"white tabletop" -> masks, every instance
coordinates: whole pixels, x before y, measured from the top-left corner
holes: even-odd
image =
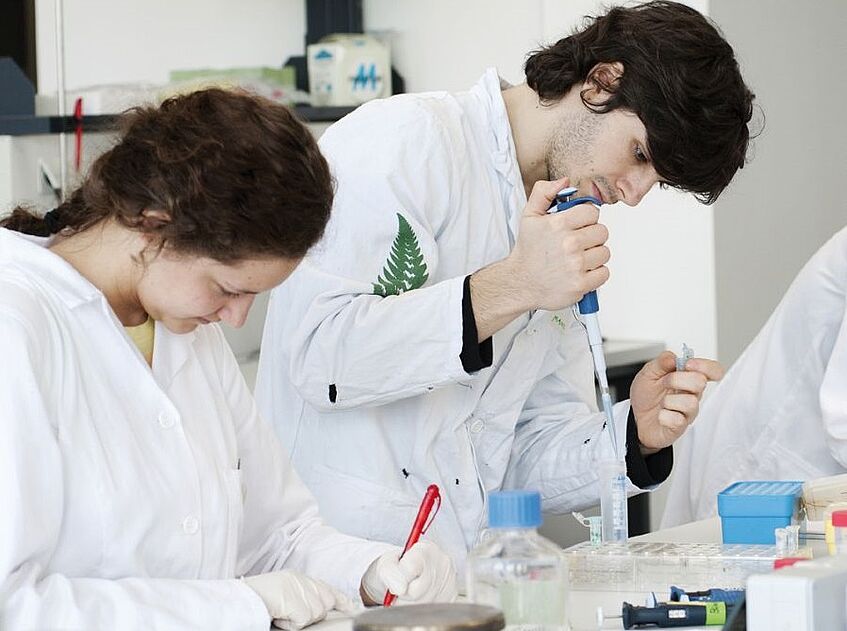
[[[630,538],[634,541],[659,542],[666,543],[722,543],[721,534],[720,518],[716,516],[708,519],[692,522],[678,526],[664,529]]]
[[[606,612],[619,612],[622,600],[638,604],[643,604],[636,599],[645,595],[608,592],[604,594],[585,592],[578,592],[578,603],[571,599],[571,607],[570,616],[574,624],[573,631],[596,631],[598,627],[594,622],[597,603],[601,603]],[[647,541],[669,543],[721,543],[720,518],[708,519],[658,531],[632,538],[633,541]],[[309,627],[310,631],[352,631],[352,618],[333,612],[328,619]],[[826,553],[824,543],[815,541],[811,544],[816,557]],[[621,620],[607,620],[601,629],[622,629]],[[718,627],[685,627],[692,630],[715,631]],[[598,597],[588,602],[588,598],[595,595]]]
[[[594,623],[597,604],[601,603],[607,613],[619,613],[622,601],[625,600],[633,604],[643,604],[644,594],[626,594],[611,592],[604,593],[583,591],[578,593],[579,605],[571,599],[571,618],[574,631],[595,631],[599,628]],[[711,518],[657,531],[631,538],[634,541],[665,543],[722,543],[720,517]],[[825,541],[816,539],[808,541],[801,541],[801,546],[809,546],[815,559],[828,554]],[[601,629],[622,629],[622,623],[618,620],[608,620]],[[693,630],[714,631],[720,627],[704,627],[684,627]]]

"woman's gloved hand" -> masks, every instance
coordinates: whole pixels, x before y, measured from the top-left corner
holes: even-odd
[[[275,627],[291,631],[297,630],[323,619],[329,611],[334,609],[347,613],[354,613],[357,609],[353,602],[337,590],[323,582],[291,570],[281,570],[276,572],[244,577],[243,582],[256,592],[264,603],[273,621]]]
[[[422,602],[452,602],[457,596],[456,573],[451,559],[436,544],[426,541],[415,543],[400,559],[400,549],[385,553],[373,562],[363,576],[361,586],[362,597],[365,604],[382,604],[387,589],[405,603]]]

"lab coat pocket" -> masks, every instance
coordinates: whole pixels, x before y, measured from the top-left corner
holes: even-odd
[[[233,469],[225,471],[225,482],[227,502],[227,521],[224,576],[234,576],[241,537],[243,518],[243,504],[244,500],[241,471],[237,469]]]

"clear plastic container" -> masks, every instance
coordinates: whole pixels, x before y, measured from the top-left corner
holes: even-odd
[[[470,602],[497,607],[503,611],[507,631],[530,628],[534,631],[563,631],[568,628],[566,607],[567,597],[567,574],[565,562],[560,548],[537,533],[537,529],[542,523],[540,495],[536,492],[514,491],[489,494],[489,529],[483,533],[480,543],[469,555],[466,580]]]
[[[839,510],[847,510],[847,503],[843,502],[831,504],[824,509],[822,513],[824,528],[825,541],[829,555],[833,555],[837,554],[834,529],[832,522],[832,513]]]
[[[628,538],[628,526],[627,479],[625,461],[607,460],[600,463],[599,481],[600,489],[600,500],[602,523],[602,542],[625,542]]]
[[[720,544],[710,543],[668,543],[632,541],[624,543],[606,543],[596,546],[584,541],[563,551],[569,567],[569,589],[573,594],[588,592],[649,592],[666,593],[672,584],[693,591],[710,587],[743,588],[749,575],[769,572],[778,556],[776,547],[772,545]],[[811,552],[801,548],[796,556],[807,556]]]
[[[836,552],[839,556],[847,554],[847,510],[837,510],[833,512],[831,517],[834,534],[834,540]]]

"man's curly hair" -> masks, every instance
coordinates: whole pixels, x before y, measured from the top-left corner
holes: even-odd
[[[544,103],[558,101],[573,87],[587,81],[611,95],[601,103],[590,101],[584,89],[581,94],[586,106],[599,114],[623,108],[638,115],[647,129],[647,150],[660,177],[671,186],[694,193],[702,203],[712,204],[744,164],[750,135],[748,124],[752,117],[753,94],[744,83],[733,50],[716,27],[697,11],[681,4],[665,1],[656,1],[629,8],[618,7],[599,17],[589,18],[586,28],[530,54],[525,65],[526,81]],[[591,71],[601,62],[619,62],[624,67],[620,79],[610,83]]]

